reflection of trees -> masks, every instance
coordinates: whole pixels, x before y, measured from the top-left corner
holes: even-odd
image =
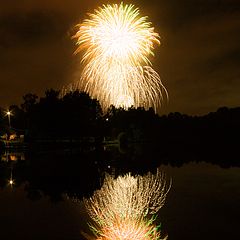
[[[61,201],[63,194],[67,193],[70,196],[74,196],[80,198],[80,199],[93,193],[94,190],[100,186],[101,179],[102,174],[99,170],[98,166],[95,162],[102,157],[98,154],[99,159],[95,159],[97,155],[93,152],[73,154],[70,152],[66,153],[66,152],[59,153],[53,152],[54,153],[40,154],[42,153],[27,155],[25,161],[15,161],[13,167],[14,187],[16,188],[21,185],[23,185],[29,199],[34,200],[38,200],[45,196],[49,197],[51,201],[56,202]],[[10,176],[10,172],[12,164],[11,162],[0,162],[0,187],[5,188],[8,186],[8,181]]]
[[[55,152],[55,151],[43,153],[26,153],[25,157],[25,161],[20,160],[5,162],[0,162],[0,187],[3,188],[7,187],[10,174],[11,164],[13,164],[13,171],[15,182],[14,187],[27,183],[25,189],[30,199],[37,200],[45,195],[49,196],[52,201],[58,201],[62,199],[62,195],[66,193],[71,197],[75,197],[80,198],[88,196],[96,190],[101,184],[103,172],[108,172],[117,176],[125,174],[129,172],[142,175],[149,171],[154,172],[157,167],[161,165],[170,165],[176,167],[180,167],[185,164],[191,162],[204,162],[214,164],[223,167],[240,166],[238,154],[230,159],[228,151],[226,156],[220,152],[218,155],[215,151],[212,155],[202,149],[196,155],[193,150],[188,148],[182,149],[182,145],[172,148],[168,146],[161,148],[152,145],[140,144],[138,145],[132,145],[124,152],[119,152],[118,147],[108,148],[105,151],[100,149],[93,150],[89,149],[85,146],[77,151],[72,150]]]
[[[92,197],[88,199],[84,199],[85,206],[90,216],[94,222],[92,228],[97,236],[97,239],[135,239],[139,240],[144,239],[160,239],[160,234],[153,222],[153,215],[157,213],[164,204],[166,199],[166,196],[170,188],[166,181],[165,175],[158,170],[157,171],[156,175],[149,173],[143,176],[132,176],[129,174],[119,177],[115,179],[107,175],[100,190],[95,191]]]
[[[63,194],[67,194],[70,196],[75,196],[79,198],[90,195],[100,184],[101,178],[101,174],[96,163],[96,157],[93,152],[73,154],[71,152],[67,153],[61,153],[43,154],[45,155],[38,154],[31,156],[31,160],[28,164],[29,169],[27,175],[28,186],[27,184],[26,188],[29,197],[35,197],[42,193],[45,195],[49,196],[52,201],[56,202],[62,200]]]
[[[209,163],[223,167],[240,167],[238,154],[230,151],[226,148],[213,151],[198,146],[186,145],[172,145],[162,144],[159,148],[159,145],[137,143],[139,144],[130,144],[125,150],[120,152],[118,147],[108,147],[104,150],[100,148],[94,150],[89,146],[78,147],[76,152],[72,149],[62,151],[55,151],[43,153],[36,153],[26,152],[26,161],[19,160],[19,161],[0,162],[0,188],[7,187],[10,174],[10,165],[14,164],[13,170],[15,182],[14,187],[27,183],[25,189],[30,199],[35,200],[40,198],[44,195],[50,196],[51,200],[56,202],[62,199],[62,194],[66,193],[70,196],[73,196],[81,198],[91,194],[96,188],[100,186],[103,172],[108,172],[117,176],[131,172],[134,174],[144,174],[149,171],[154,171],[159,166],[163,164],[178,167],[190,162],[204,162]],[[4,160],[4,154],[0,157]]]

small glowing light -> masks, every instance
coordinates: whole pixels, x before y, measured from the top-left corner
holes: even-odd
[[[9,140],[14,140],[18,137],[17,136],[16,134],[12,134],[9,136]]]
[[[14,180],[12,179],[11,180],[10,178],[9,183],[11,186],[14,184]]]
[[[17,161],[18,159],[16,155],[11,155],[9,156],[10,160],[11,161]]]
[[[8,111],[5,111],[5,115],[9,117],[13,114],[12,113],[10,110],[6,110]]]

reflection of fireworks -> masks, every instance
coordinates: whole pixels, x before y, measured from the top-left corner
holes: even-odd
[[[99,240],[117,240],[115,239],[122,240],[143,240],[160,239],[160,233],[158,230],[158,228],[148,222],[143,221],[134,221],[127,219],[116,219],[114,223],[108,226],[103,227],[99,235],[101,235],[96,239]]]
[[[82,91],[86,91],[90,96],[99,100],[104,110],[105,110],[112,104],[118,107],[128,108],[132,105],[136,107],[142,106],[146,108],[153,107],[156,111],[163,97],[162,90],[167,94],[165,89],[160,80],[158,73],[153,70],[148,56],[153,55],[152,51],[154,43],[159,43],[159,36],[151,26],[151,23],[146,21],[148,17],[139,17],[139,10],[132,5],[126,5],[122,4],[104,5],[93,14],[89,14],[89,19],[86,19],[83,23],[78,25],[78,30],[74,37],[76,38],[78,47],[76,52],[85,51],[82,60],[84,64],[83,72],[78,86]]]
[[[99,240],[102,239],[108,240],[117,239],[121,240],[125,239],[140,240],[160,239],[160,233],[157,228],[153,223],[154,217],[149,218],[149,216],[153,215],[164,205],[167,193],[168,193],[169,189],[164,176],[159,170],[156,175],[150,174],[143,176],[134,177],[130,175],[121,176],[116,179],[107,176],[101,189],[95,192],[93,196],[89,199],[85,199],[84,202],[90,216],[96,224],[92,228]]]

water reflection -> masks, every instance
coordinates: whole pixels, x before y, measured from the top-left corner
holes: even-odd
[[[101,189],[104,182],[105,172],[112,175],[113,179],[131,172],[131,176],[144,176],[150,171],[154,176],[158,165],[169,176],[173,177],[174,183],[172,188],[167,197],[167,207],[160,209],[160,218],[156,219],[155,223],[163,223],[162,233],[167,232],[170,239],[202,239],[206,236],[216,239],[238,239],[238,224],[240,196],[240,190],[239,168],[230,166],[239,166],[238,156],[234,158],[216,155],[208,155],[204,151],[199,155],[191,155],[186,150],[185,155],[180,151],[169,151],[168,155],[166,150],[161,148],[155,149],[150,146],[140,146],[131,146],[125,151],[119,152],[117,148],[106,146],[106,149],[92,149],[83,151],[78,149],[70,149],[62,151],[36,151],[24,153],[25,162],[19,158],[15,161],[0,161],[0,200],[2,221],[1,236],[5,239],[16,239],[18,234],[21,239],[27,236],[31,239],[56,239],[82,239],[80,235],[80,228],[90,234],[86,222],[90,220],[80,204],[73,204],[69,201],[63,201],[66,193],[70,198],[74,197],[81,200],[84,198],[89,199],[97,189]],[[204,220],[204,228],[199,231],[199,227]],[[36,237],[36,233],[40,228],[42,234]],[[13,183],[12,187],[8,184],[12,176]],[[9,232],[15,232],[16,236],[9,236]],[[222,169],[223,165],[230,169]],[[52,225],[53,221],[55,227],[47,227]],[[22,221],[23,215],[26,222]]]
[[[107,146],[105,149],[105,153],[109,156],[105,159],[110,159],[118,171],[120,169],[126,172],[135,170],[145,172],[147,167],[149,170],[154,169],[160,165],[169,165],[175,167],[181,167],[185,164],[194,162],[198,163],[202,162],[209,163],[225,168],[236,167],[240,167],[239,155],[235,149],[231,151],[220,147],[217,149],[209,147],[204,148],[200,145],[193,147],[189,145],[174,145],[154,144],[149,144],[133,143],[126,146]]]
[[[12,188],[15,183],[15,181],[13,177],[13,170],[11,167],[10,179],[9,177],[8,183],[11,187]]]
[[[207,162],[218,165],[222,167],[239,166],[240,162],[233,158],[224,157],[220,158],[207,156],[203,157],[190,155],[186,150],[185,155],[178,151],[170,151],[166,154],[166,149],[156,148],[152,146],[136,144],[127,147],[123,150],[119,151],[119,146],[105,146],[101,148],[81,149],[66,149],[62,151],[56,150],[49,151],[15,152],[3,152],[1,156],[0,169],[0,187],[4,187],[8,186],[11,168],[14,174],[14,186],[16,187],[25,184],[25,190],[29,199],[34,200],[38,200],[44,196],[48,195],[53,202],[57,202],[63,200],[63,194],[67,193],[70,196],[76,196],[80,198],[91,196],[96,189],[101,187],[104,179],[104,171],[115,176],[123,175],[130,172],[134,175],[138,174],[143,175],[149,171],[154,172],[159,165],[168,165],[180,167],[193,161],[197,162]]]
[[[46,152],[42,151],[36,152],[5,152],[1,155],[0,170],[0,185],[3,187],[7,187],[10,180],[10,171],[14,172],[14,181],[10,182],[16,187],[25,184],[24,190],[27,192],[27,197],[32,200],[38,200],[47,195],[53,202],[57,202],[63,200],[63,193],[81,198],[92,195],[95,190],[101,186],[104,178],[104,172],[106,172],[117,175],[123,174],[130,171],[134,174],[142,174],[155,169],[149,164],[144,166],[140,158],[137,166],[133,161],[129,161],[129,155],[123,154],[117,151],[117,149],[100,148],[98,149],[89,149],[88,151],[80,149],[70,149],[62,151],[50,151]]]
[[[23,185],[29,199],[35,201],[40,199],[44,196],[49,196],[52,202],[57,202],[63,200],[62,195],[66,193],[70,195],[76,195],[79,197],[88,196],[93,193],[95,189],[99,187],[102,179],[102,173],[99,166],[96,152],[87,152],[89,153],[81,152],[76,153],[69,151],[46,152],[32,153],[28,152],[20,154],[12,153],[4,153],[0,158],[5,160],[0,162],[0,187],[5,188],[9,186],[17,187]],[[19,156],[15,161],[11,161],[16,155]]]
[[[25,153],[23,152],[13,152],[5,151],[1,156],[1,161],[6,161],[4,162],[13,161],[24,161],[25,159]]]
[[[125,174],[116,178],[107,174],[100,190],[96,190],[91,198],[84,198],[83,202],[92,221],[90,228],[95,236],[91,236],[83,232],[82,234],[88,239],[99,239],[97,240],[118,239],[145,240],[161,239],[167,239],[167,235],[163,238],[160,229],[160,224],[158,227],[155,222],[156,214],[165,203],[167,194],[169,192],[171,185],[171,181],[168,182],[164,173],[157,169],[156,174],[148,173],[142,176],[138,175]]]

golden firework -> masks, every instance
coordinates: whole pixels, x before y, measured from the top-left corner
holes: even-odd
[[[83,52],[82,61],[84,65],[81,77],[77,85],[79,90],[87,92],[92,97],[98,99],[104,111],[111,105],[118,107],[122,107],[126,109],[132,106],[148,108],[153,107],[157,112],[165,93],[167,97],[167,92],[165,88],[162,84],[158,73],[151,67],[151,63],[149,57],[153,55],[154,44],[160,44],[159,35],[154,30],[151,23],[147,21],[147,17],[141,17],[138,9],[131,5],[120,3],[122,4],[104,5],[97,9],[86,19],[82,23],[77,25],[78,29],[73,38],[77,39],[76,43],[78,47],[75,53]]]
[[[165,204],[166,197],[171,185],[168,185],[164,174],[158,170],[156,175],[149,173],[144,176],[132,176],[128,174],[124,176],[120,176],[116,179],[110,176],[107,176],[101,189],[96,191],[92,197],[88,199],[83,200],[89,215],[95,223],[91,227],[96,236],[96,239],[101,240],[111,240],[115,239],[123,240],[127,239],[138,240],[153,240],[160,239],[161,234],[154,222],[154,215]]]

